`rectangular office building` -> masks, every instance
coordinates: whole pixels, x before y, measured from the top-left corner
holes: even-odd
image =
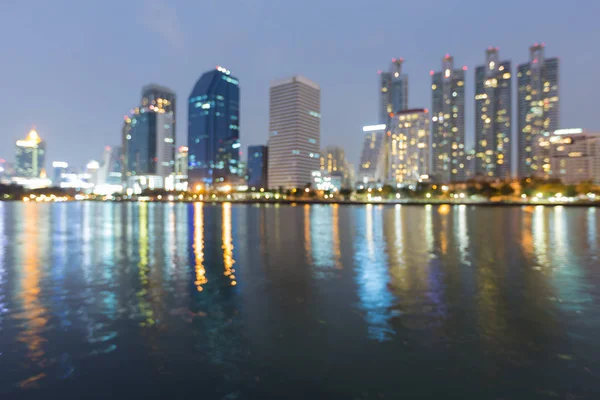
[[[319,169],[320,133],[320,89],[319,85],[302,76],[295,76],[290,78],[272,82],[270,86],[270,114],[268,146],[269,150],[268,165],[268,184],[270,189],[276,189],[281,188],[288,189],[304,187],[312,183],[312,172]]]

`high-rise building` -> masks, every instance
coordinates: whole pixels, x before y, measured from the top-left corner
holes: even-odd
[[[397,184],[414,183],[420,180],[429,178],[430,139],[429,120],[429,113],[427,109],[411,109],[395,113],[391,120],[390,135],[389,165],[387,169],[388,175],[388,182]]]
[[[174,136],[172,130],[172,119],[169,114],[153,112],[148,110],[140,109],[139,113],[135,114],[131,117],[131,128],[127,145],[127,171],[128,176],[137,175],[154,175],[165,177],[169,175],[173,172],[174,162],[173,158]]]
[[[541,159],[534,155],[535,142],[539,140],[543,132],[553,132],[559,128],[559,58],[545,58],[544,52],[545,48],[544,44],[535,43],[530,49],[530,62],[519,65],[517,74],[518,88],[518,177],[540,176],[544,175],[543,166],[549,165],[548,160]]]
[[[188,120],[189,178],[192,183],[204,182],[210,184],[216,184],[230,181],[238,176],[240,125],[240,91],[238,79],[234,78],[229,70],[219,66],[214,70],[204,73],[196,83],[189,97],[188,108]]]
[[[543,173],[537,174],[541,178],[548,179],[552,178],[561,180],[565,184],[576,184],[586,181],[600,183],[600,134],[588,132],[578,128],[562,129],[551,132],[544,132],[541,139],[535,143],[533,155],[549,161],[542,166]]]
[[[389,72],[378,71],[380,78],[380,88],[379,124],[389,124],[389,114],[408,109],[408,76],[402,73],[403,58],[393,58]]]
[[[454,69],[453,57],[446,55],[442,62],[442,71],[438,72],[431,71],[432,81],[432,170],[433,178],[439,182],[459,182],[464,180],[466,176],[465,153],[465,66],[461,69]]]
[[[150,98],[145,86],[142,97],[142,105],[134,109],[131,115],[125,117],[125,122],[122,132],[124,136],[123,159],[125,174],[124,179],[127,187],[139,192],[143,189],[165,188],[166,179],[174,172],[175,156],[174,110],[175,96],[173,92],[163,87]],[[165,99],[158,96],[170,95]],[[152,85],[153,89],[158,86]]]
[[[24,140],[16,140],[16,156],[15,173],[17,177],[32,178],[36,178],[40,177],[44,168],[45,156],[45,142],[40,137],[35,129],[32,129]]]
[[[511,121],[512,85],[512,79],[511,61],[499,61],[498,48],[491,47],[486,50],[486,64],[476,68],[475,75],[475,137],[476,159],[475,172],[476,176],[492,179],[510,179],[512,166],[511,137],[512,125]]]
[[[172,115],[172,131],[176,137],[176,95],[171,89],[157,84],[150,84],[142,87],[142,98],[141,107],[147,107],[152,111],[153,107],[165,111],[163,112]]]
[[[312,171],[319,170],[320,130],[320,88],[317,84],[302,76],[295,76],[290,78],[272,82],[270,86],[270,120],[269,127],[270,135],[268,141],[269,154],[268,161],[268,184],[271,189],[304,187],[312,182]]]
[[[188,173],[189,153],[189,148],[186,146],[180,146],[178,150],[176,155],[175,168],[175,174],[179,176],[183,176],[187,178]]]
[[[350,187],[353,185],[344,151],[340,146],[327,146],[325,149],[321,150],[320,157],[320,170],[327,173],[330,176],[334,178],[339,178],[341,188],[342,187]]]
[[[361,152],[360,163],[358,174],[358,180],[363,183],[385,182],[387,165],[384,156],[385,150],[386,124],[378,124],[376,125],[367,125],[362,128],[364,136],[363,141],[363,147]]]
[[[267,174],[268,156],[268,147],[263,145],[255,145],[251,146],[248,146],[247,159],[247,166],[248,186],[256,188],[266,188],[268,180]]]

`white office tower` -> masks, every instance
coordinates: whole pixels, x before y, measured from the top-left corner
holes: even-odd
[[[270,86],[270,117],[268,146],[269,150],[268,165],[268,185],[270,189],[282,188],[287,189],[304,187],[312,182],[312,172],[319,169],[320,129],[320,88],[317,84],[302,76],[295,76],[290,78],[272,82]]]

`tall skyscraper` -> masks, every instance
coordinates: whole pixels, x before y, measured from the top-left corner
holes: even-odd
[[[476,156],[475,175],[491,179],[507,179],[511,177],[512,156],[511,147],[511,135],[512,127],[511,118],[512,106],[511,61],[499,61],[498,48],[491,47],[486,50],[486,64],[476,68],[475,75],[476,79],[475,112],[475,140]]]
[[[16,157],[15,172],[17,177],[32,178],[37,178],[41,176],[45,161],[45,142],[40,137],[35,129],[31,129],[25,140],[16,140]]]
[[[379,119],[379,124],[389,124],[390,113],[394,113],[408,108],[408,76],[402,73],[403,58],[393,58],[389,72],[378,71],[380,78],[380,96]]]
[[[238,177],[240,122],[240,94],[239,81],[231,75],[230,71],[219,66],[214,70],[204,73],[197,82],[189,97],[188,110],[189,108],[188,121],[189,175],[190,182],[195,183],[202,182],[213,184],[230,181]]]
[[[530,62],[518,66],[518,158],[518,177],[540,176],[544,174],[544,169],[550,169],[550,160],[546,158],[541,158],[535,155],[535,147],[543,134],[557,130],[559,126],[559,58],[546,59],[544,55],[544,44],[537,43],[530,47]]]
[[[379,124],[377,125],[368,125],[363,127],[363,147],[361,152],[360,163],[358,174],[358,180],[363,183],[378,182],[384,182],[386,178],[387,164],[384,156],[385,150],[386,124]]]
[[[252,146],[248,146],[247,174],[248,176],[248,186],[256,188],[266,188],[268,180],[267,175],[268,153],[268,147],[263,145],[256,145]]]
[[[173,126],[172,130],[176,134],[176,95],[171,89],[155,84],[150,84],[142,87],[142,100],[141,107],[148,107],[151,111],[153,107],[157,107],[160,111],[168,114],[172,114]]]
[[[125,175],[124,180],[127,187],[139,191],[145,188],[165,188],[166,179],[174,172],[175,153],[174,110],[175,94],[168,89],[154,85],[144,87],[142,94],[142,105],[134,109],[130,115],[126,116],[122,132],[124,145],[123,150],[124,155],[123,159]],[[150,87],[154,88],[148,91]]]
[[[268,142],[269,153],[268,162],[268,181],[270,189],[285,188],[296,188],[303,187],[312,182],[312,171],[319,170],[320,128],[320,88],[317,84],[302,76],[295,76],[290,78],[272,82],[270,86],[270,119],[269,128],[270,134]]]
[[[453,57],[446,55],[442,61],[442,71],[438,72],[431,71],[432,81],[432,151],[433,155],[432,166],[432,172],[436,181],[441,182],[459,182],[464,180],[466,175],[465,154],[465,66],[461,69],[454,69]]]
[[[427,109],[411,109],[395,113],[391,119],[390,136],[389,166],[387,170],[389,175],[387,180],[391,183],[401,184],[406,183],[415,183],[429,174],[430,142],[429,113]]]

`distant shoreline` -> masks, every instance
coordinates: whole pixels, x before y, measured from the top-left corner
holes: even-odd
[[[486,202],[452,201],[388,201],[366,201],[312,200],[301,199],[295,200],[284,199],[272,200],[245,200],[225,199],[195,200],[177,199],[172,201],[164,200],[111,200],[88,199],[84,200],[70,200],[65,202],[85,202],[136,203],[199,203],[214,204],[229,203],[233,204],[282,205],[348,205],[352,206],[365,205],[374,205],[393,206],[397,205],[420,206],[435,205],[433,206],[447,205],[452,206],[459,205],[485,207],[513,207],[536,206],[545,206],[554,207],[558,206],[571,207],[600,207],[600,201],[596,202],[523,202],[498,201],[494,202],[490,201]],[[20,200],[16,200],[0,199],[0,202],[23,202]],[[42,203],[53,203],[51,202],[39,202]]]

